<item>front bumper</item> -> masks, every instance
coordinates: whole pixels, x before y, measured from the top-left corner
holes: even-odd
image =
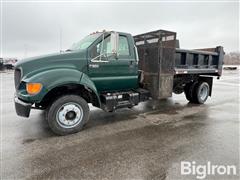
[[[16,97],[14,98],[15,102],[15,108],[17,115],[24,117],[29,117],[30,112],[32,104],[31,103],[27,103],[21,100]]]

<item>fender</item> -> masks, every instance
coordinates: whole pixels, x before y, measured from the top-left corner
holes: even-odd
[[[23,93],[19,94],[22,98],[31,102],[41,102],[41,101],[45,95],[55,87],[59,87],[66,84],[79,84],[84,86],[91,90],[96,96],[97,97],[99,106],[101,105],[99,96],[96,88],[95,85],[87,75],[75,69],[65,68],[60,68],[56,69],[52,69],[38,73],[30,77],[26,76],[21,80],[27,83],[28,82],[37,82],[42,83],[43,87],[40,93],[34,96]]]
[[[81,79],[80,80],[80,84],[85,85],[83,86],[87,86],[87,88],[90,88],[97,96],[100,101],[99,95],[98,97],[98,92],[94,83],[85,73],[82,73]]]
[[[100,97],[99,97],[97,89],[93,81],[84,73],[82,73],[81,80],[80,79],[80,84],[83,85],[92,91],[93,91],[93,92],[96,96],[98,101],[98,105],[100,105],[97,107],[101,108],[101,104]]]

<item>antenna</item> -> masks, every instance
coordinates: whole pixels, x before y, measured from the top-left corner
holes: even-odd
[[[59,36],[60,40],[59,38],[59,44],[60,52],[62,52],[62,29],[60,25],[59,30]]]
[[[24,58],[27,58],[27,44],[24,44]]]

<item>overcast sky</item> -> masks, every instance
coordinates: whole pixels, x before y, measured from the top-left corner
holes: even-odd
[[[239,51],[239,5],[237,2],[213,3],[182,3],[165,2],[157,3],[138,3],[134,2],[128,3],[61,3],[29,3],[3,2],[2,14],[3,36],[3,57],[16,57],[20,58],[60,51],[60,28],[62,32],[62,48],[67,49],[75,42],[94,31],[104,29],[128,32],[134,35],[140,33],[160,29],[172,30],[177,32],[177,36],[180,41],[181,48],[193,48],[214,47],[220,45],[224,46],[226,52],[235,51]]]

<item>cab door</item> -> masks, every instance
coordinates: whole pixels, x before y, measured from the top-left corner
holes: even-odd
[[[110,34],[98,41],[96,44],[94,44],[90,51],[90,57],[88,63],[88,70],[89,76],[95,84],[98,91],[101,92],[107,91],[108,92],[113,91],[128,90],[137,88],[138,84],[138,68],[133,46],[131,46],[129,37],[125,34],[119,34],[117,57],[112,54],[111,49]]]

